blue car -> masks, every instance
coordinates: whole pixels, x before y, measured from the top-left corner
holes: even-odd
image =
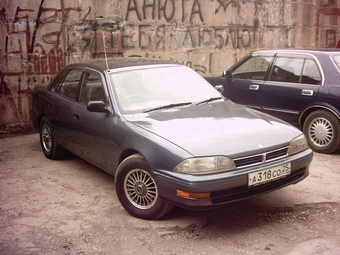
[[[299,49],[275,49],[270,50],[259,50],[250,53],[236,63],[220,76],[210,76],[204,77],[213,85],[224,85],[223,95],[234,102],[253,108],[277,117],[298,127],[305,133],[310,146],[314,151],[322,153],[332,153],[340,150],[340,49],[307,50]]]
[[[115,176],[115,189],[119,200],[124,208],[133,216],[145,219],[158,219],[170,211],[174,205],[191,210],[202,210],[221,206],[228,203],[272,191],[300,181],[307,177],[313,154],[303,133],[298,129],[278,119],[252,109],[244,107],[224,98],[221,94],[196,72],[186,66],[171,62],[153,59],[133,58],[126,57],[72,64],[63,69],[47,86],[36,87],[32,93],[32,122],[39,131],[42,150],[48,159],[61,159],[67,151],[71,152]]]

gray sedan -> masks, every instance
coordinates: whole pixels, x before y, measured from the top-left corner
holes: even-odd
[[[70,151],[115,176],[115,186],[117,195],[122,205],[131,215],[146,219],[157,219],[169,212],[174,205],[193,210],[208,209],[275,190],[300,181],[308,176],[309,168],[313,155],[304,135],[300,130],[278,119],[252,109],[234,103],[226,99],[213,87],[198,74],[188,67],[175,63],[154,59],[132,58],[116,58],[108,60],[95,60],[83,63],[71,64],[61,71],[49,85],[35,88],[32,95],[32,119],[35,127],[39,129],[42,149],[46,157],[52,159],[62,158],[66,151]]]

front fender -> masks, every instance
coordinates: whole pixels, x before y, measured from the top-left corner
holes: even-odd
[[[159,169],[171,171],[181,162],[186,158],[193,157],[193,155],[186,151],[182,148],[172,142],[167,140],[160,136],[146,129],[126,121],[126,124],[132,132],[130,134],[127,145],[122,152],[127,151],[139,153],[145,158],[149,165],[151,170]]]

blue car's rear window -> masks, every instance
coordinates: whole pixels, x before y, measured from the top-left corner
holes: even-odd
[[[340,55],[333,55],[332,58],[338,69],[340,72]]]

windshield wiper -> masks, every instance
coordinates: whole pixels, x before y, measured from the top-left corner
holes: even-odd
[[[165,109],[168,109],[181,106],[190,105],[193,103],[189,102],[185,102],[183,103],[174,103],[162,106],[161,106],[154,108],[143,111],[143,113],[147,113],[153,111]]]
[[[222,97],[214,97],[207,99],[200,102],[195,105],[199,105],[207,103],[213,101],[222,99]]]

